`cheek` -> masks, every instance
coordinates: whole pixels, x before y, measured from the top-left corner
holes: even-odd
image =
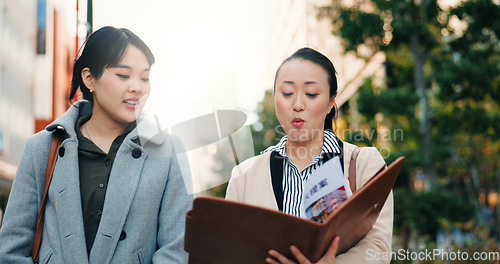
[[[323,114],[325,115],[329,113],[329,111],[330,101],[326,99],[324,100],[323,100],[319,103],[318,103],[314,106],[313,111],[318,114]]]
[[[329,101],[324,100],[326,101],[319,103],[318,103],[314,105],[315,106],[309,108],[311,116],[319,123],[323,122],[326,116],[329,112]]]
[[[116,78],[101,78],[101,86],[106,93],[115,93],[121,91],[121,86],[125,86],[124,85],[120,85],[120,81],[115,79]]]
[[[151,87],[150,83],[149,83],[145,85],[144,88],[144,93],[149,94],[150,92]]]
[[[277,98],[279,99],[275,99],[275,111],[278,118],[287,112],[288,107],[287,106],[286,102],[284,100]]]

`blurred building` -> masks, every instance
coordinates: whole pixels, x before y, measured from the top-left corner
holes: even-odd
[[[72,68],[76,44],[75,36],[76,28],[76,0],[67,1],[55,0],[0,0],[0,208],[4,209],[10,188],[22,153],[26,142],[29,137],[43,128],[66,110],[68,106],[67,91],[70,84]]]
[[[0,191],[2,196],[7,194],[15,173],[16,168],[15,164],[19,161],[24,145],[28,137],[34,133],[33,94],[33,77],[35,72],[36,46],[36,32],[37,0],[20,1],[16,0],[0,0],[0,126]]]
[[[336,69],[337,73],[339,88],[336,104],[339,108],[354,94],[365,79],[370,76],[383,76],[385,71],[384,64],[386,56],[382,53],[377,53],[370,56],[371,58],[366,62],[362,59],[357,58],[352,54],[346,54],[339,37],[332,35],[332,29],[331,20],[327,19],[318,19],[318,8],[324,6],[331,4],[331,0],[277,0],[276,5],[275,20],[271,29],[270,40],[271,55],[268,67],[268,83],[273,83],[274,79],[274,73],[284,59],[291,55],[296,50],[303,47],[309,47],[318,50],[329,58],[333,63]],[[370,2],[367,0],[359,2]]]
[[[34,97],[33,106],[35,122],[35,132],[41,131],[56,118],[66,111],[69,105],[68,96],[68,90],[70,86],[73,64],[76,53],[77,45],[75,36],[77,24],[76,15],[76,0],[69,1],[43,0],[38,0],[37,31],[36,61],[35,63],[37,70],[35,73],[34,78],[36,85],[33,90]]]

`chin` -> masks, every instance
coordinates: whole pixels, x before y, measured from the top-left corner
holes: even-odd
[[[298,143],[310,141],[311,139],[309,133],[305,132],[292,131],[292,132],[288,134],[288,140]]]
[[[125,116],[121,118],[121,119],[123,123],[128,123],[126,124],[133,122],[137,120],[137,119],[136,115],[131,115],[129,116]]]
[[[298,143],[311,141],[319,137],[323,134],[323,129],[301,129],[293,128],[288,131],[287,135],[290,140]]]

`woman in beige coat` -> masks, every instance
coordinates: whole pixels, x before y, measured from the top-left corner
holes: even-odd
[[[356,146],[342,141],[332,133],[332,121],[335,115],[335,97],[337,93],[337,84],[334,66],[329,59],[317,51],[307,48],[302,48],[285,60],[277,70],[274,85],[274,98],[277,117],[286,134],[276,146],[271,146],[260,155],[247,160],[233,169],[232,176],[227,190],[226,199],[282,211],[299,217],[302,211],[303,186],[309,175],[328,159],[336,156],[340,157],[343,171],[339,176],[344,178],[346,191],[349,196],[352,192],[348,181],[349,161]],[[383,256],[390,255],[391,249],[393,214],[393,198],[391,192],[372,230],[355,246],[344,253],[336,256],[339,237],[333,240],[328,250],[318,263],[387,263],[391,260],[384,260]],[[386,164],[376,148],[370,148],[361,148],[356,165],[356,186],[361,186]],[[296,263],[275,250],[269,250],[270,257],[266,258],[267,263]],[[293,244],[290,249],[299,263],[311,263]],[[273,160],[279,160],[278,172],[272,166]]]

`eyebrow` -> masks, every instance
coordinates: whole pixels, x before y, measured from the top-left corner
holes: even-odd
[[[132,67],[125,65],[116,65],[115,68],[119,68],[132,69]],[[150,68],[145,68],[144,71],[149,71],[152,69]]]
[[[304,83],[307,85],[310,84],[318,84],[317,82],[313,81],[308,81]],[[284,81],[281,83],[294,84],[296,83],[292,81]]]

